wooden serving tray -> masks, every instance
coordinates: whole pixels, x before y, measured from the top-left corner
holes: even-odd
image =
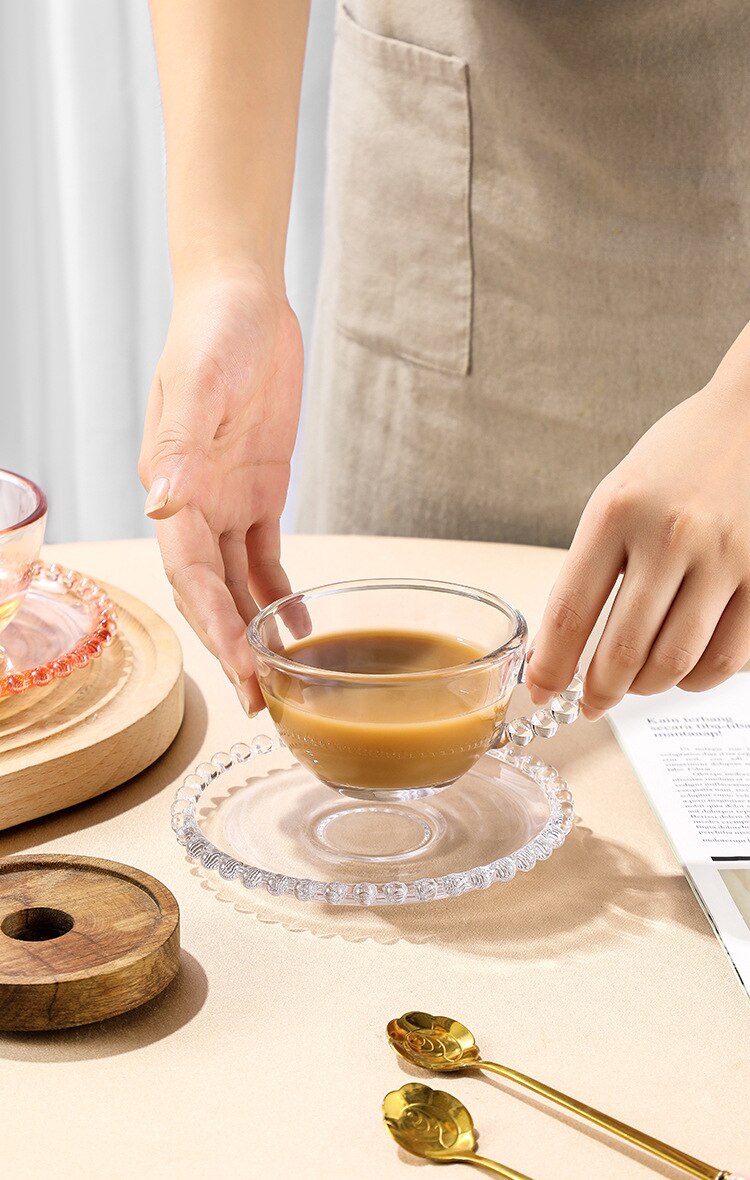
[[[0,831],[97,796],[139,774],[166,750],[178,732],[184,712],[182,654],[177,637],[167,623],[148,606],[125,591],[101,583],[118,608],[118,631],[112,644],[91,665],[43,688],[33,688],[0,701]]]
[[[179,968],[179,910],[175,898],[161,882],[136,868],[96,858],[44,853],[0,859],[0,1031],[39,1031],[65,1028],[98,1021],[135,1008],[155,997],[173,980]]]

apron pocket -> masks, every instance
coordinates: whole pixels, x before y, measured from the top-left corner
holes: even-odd
[[[454,374],[468,374],[470,367],[473,268],[470,219],[471,135],[467,63],[458,58],[367,31],[340,8],[332,78],[327,245],[338,331],[374,350],[397,355],[418,364]]]

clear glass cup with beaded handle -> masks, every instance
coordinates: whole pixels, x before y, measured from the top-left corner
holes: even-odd
[[[379,806],[393,818],[395,805],[437,794],[465,776],[486,752],[508,744],[524,748],[536,737],[549,738],[578,717],[583,688],[580,675],[545,707],[525,716],[506,719],[513,689],[524,680],[528,632],[526,621],[516,607],[487,591],[453,583],[413,579],[378,579],[331,584],[291,595],[263,609],[248,627],[259,684],[280,736],[297,761],[333,790],[360,803],[357,815],[364,824]]]

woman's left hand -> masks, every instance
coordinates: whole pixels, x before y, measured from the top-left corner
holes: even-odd
[[[691,692],[715,687],[741,668],[750,657],[750,363],[750,329],[746,329],[709,384],[658,421],[594,492],[582,516],[569,553],[549,599],[528,669],[528,685],[534,702],[541,705],[569,684],[599,615],[619,576],[624,575],[585,679],[584,714],[594,721],[629,692],[652,695],[677,685]]]

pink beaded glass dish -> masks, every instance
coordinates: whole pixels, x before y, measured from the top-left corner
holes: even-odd
[[[0,699],[18,695],[34,688],[42,688],[83,668],[99,657],[116,635],[117,621],[114,604],[104,591],[88,577],[77,571],[37,561],[31,566],[31,581],[22,603],[0,638]]]

